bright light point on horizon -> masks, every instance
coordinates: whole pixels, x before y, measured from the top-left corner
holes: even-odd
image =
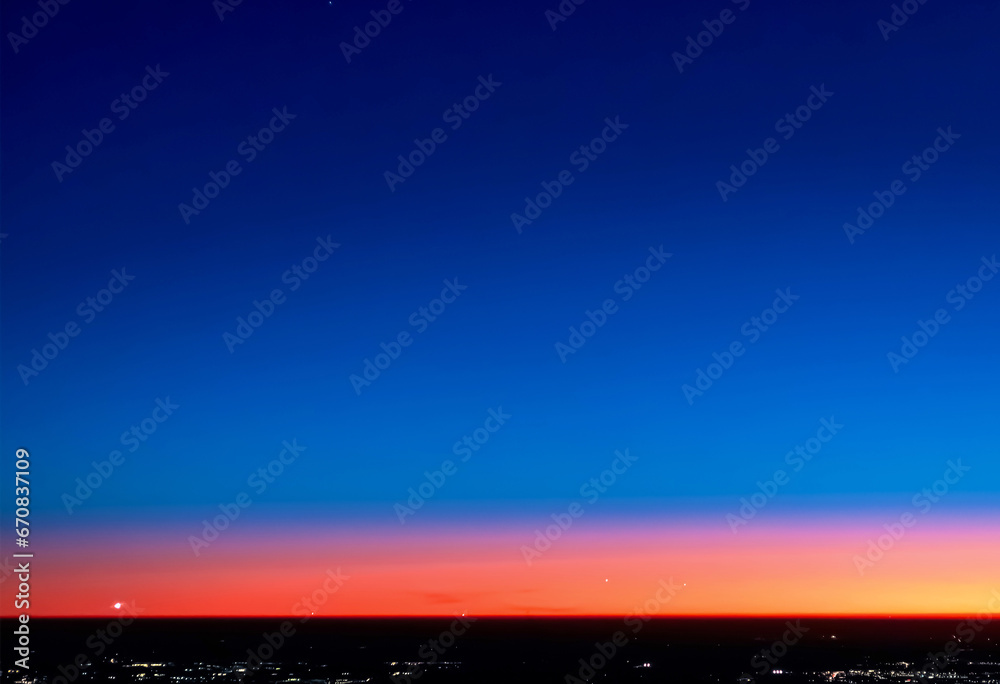
[[[122,604],[120,602],[116,602],[113,607],[116,609],[120,609]]]

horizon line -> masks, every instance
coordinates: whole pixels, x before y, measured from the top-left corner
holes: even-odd
[[[476,620],[547,619],[569,620],[578,619],[624,619],[637,615],[636,613],[622,614],[581,614],[575,615],[541,613],[528,615],[498,614],[471,615],[467,614],[449,614],[361,615],[312,615],[308,616],[277,614],[243,615],[125,615],[135,620],[174,619],[292,619],[303,623],[312,620],[395,620],[451,619],[462,617],[470,617]],[[654,615],[646,616],[651,620],[685,620],[800,619],[861,620],[964,620],[974,616],[957,613],[907,613],[890,615],[886,614],[832,614],[818,613],[776,614],[696,614]],[[117,619],[117,614],[98,614],[94,615],[62,615],[28,616],[35,620],[56,619]],[[0,615],[0,619],[18,619],[19,615]]]

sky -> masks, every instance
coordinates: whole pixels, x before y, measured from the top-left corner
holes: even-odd
[[[964,615],[983,610],[999,587],[1000,463],[997,458],[997,155],[997,2],[808,4],[751,0],[675,3],[464,3],[208,2],[64,4],[49,18],[31,1],[4,3],[0,52],[0,438],[4,467],[0,615],[15,615],[13,576],[18,448],[28,451],[32,615],[105,616],[132,604],[147,615],[288,615],[333,573],[345,578],[317,615],[624,615],[647,609],[663,581],[682,587],[655,611],[663,615]]]

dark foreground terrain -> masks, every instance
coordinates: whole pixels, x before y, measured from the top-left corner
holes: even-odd
[[[3,682],[92,682],[121,684],[135,682],[299,682],[424,684],[470,682],[692,682],[860,682],[897,681],[1000,682],[1000,629],[996,623],[961,620],[708,619],[518,619],[458,617],[451,619],[374,620],[289,619],[117,620],[30,620],[30,670],[16,667],[16,621],[1,621]]]

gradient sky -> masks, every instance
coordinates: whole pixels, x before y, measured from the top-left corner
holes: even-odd
[[[1000,468],[996,441],[1000,280],[967,285],[997,254],[997,2],[927,2],[893,32],[890,3],[584,3],[553,30],[545,13],[558,3],[479,4],[410,2],[348,63],[340,46],[387,4],[243,2],[222,16],[202,2],[66,4],[28,42],[0,47],[3,96],[0,390],[4,568],[12,548],[14,450],[31,452],[31,551],[36,552],[33,615],[104,615],[130,600],[151,615],[286,615],[336,567],[351,578],[323,608],[325,615],[627,614],[655,593],[660,579],[686,583],[662,614],[965,614],[982,610],[1000,583]],[[178,207],[235,158],[241,170],[204,210],[185,221]],[[743,186],[723,199],[716,186],[770,137],[779,147]],[[448,138],[392,191],[384,176],[438,127]],[[853,243],[843,228],[897,180],[906,191]],[[574,181],[518,233],[510,217],[567,169]],[[529,565],[523,548],[576,501],[584,513]],[[679,73],[674,55],[726,9],[732,22]],[[106,116],[115,126],[71,174],[52,169]],[[249,505],[205,548],[192,549],[191,538],[243,492]],[[563,363],[558,347],[610,298],[615,313]],[[426,503],[400,522],[399,507],[449,459],[456,467]],[[782,468],[788,478],[746,524],[733,529],[731,517]],[[683,391],[736,341],[744,352],[699,396]],[[239,345],[224,338],[278,287],[275,311]],[[368,386],[351,383],[402,332],[412,341]],[[887,357],[943,309],[937,333],[903,365]],[[251,161],[240,144],[275,119],[274,108],[295,115]],[[775,123],[808,102],[813,90],[832,93],[787,140]],[[21,369],[71,322],[79,332],[34,376]],[[455,445],[485,425],[492,409],[510,416],[469,459]],[[616,119],[627,126],[583,171],[577,152]],[[123,120],[117,100],[158,68],[167,75]],[[904,514],[914,521],[871,567],[856,562]],[[66,498],[117,449],[119,465],[77,504]],[[751,332],[778,289],[799,298],[764,332]],[[636,460],[596,497],[584,487],[626,451]],[[493,92],[454,130],[449,110],[492,79]],[[135,278],[99,313],[85,303],[113,280],[113,270]],[[823,420],[844,426],[806,463],[793,453],[821,431]],[[306,280],[285,274],[315,253],[318,239],[338,245]],[[3,34],[18,30],[37,4],[19,0],[2,7]],[[433,323],[421,315],[449,281],[465,288]],[[268,483],[253,474],[281,457],[285,442],[306,448]],[[648,262],[652,250],[671,254],[639,289],[620,284]],[[947,147],[919,175],[903,166],[936,142]],[[12,614],[14,584],[2,570],[0,615]],[[124,434],[143,421],[156,430],[140,443]],[[947,477],[947,494],[919,495]]]

